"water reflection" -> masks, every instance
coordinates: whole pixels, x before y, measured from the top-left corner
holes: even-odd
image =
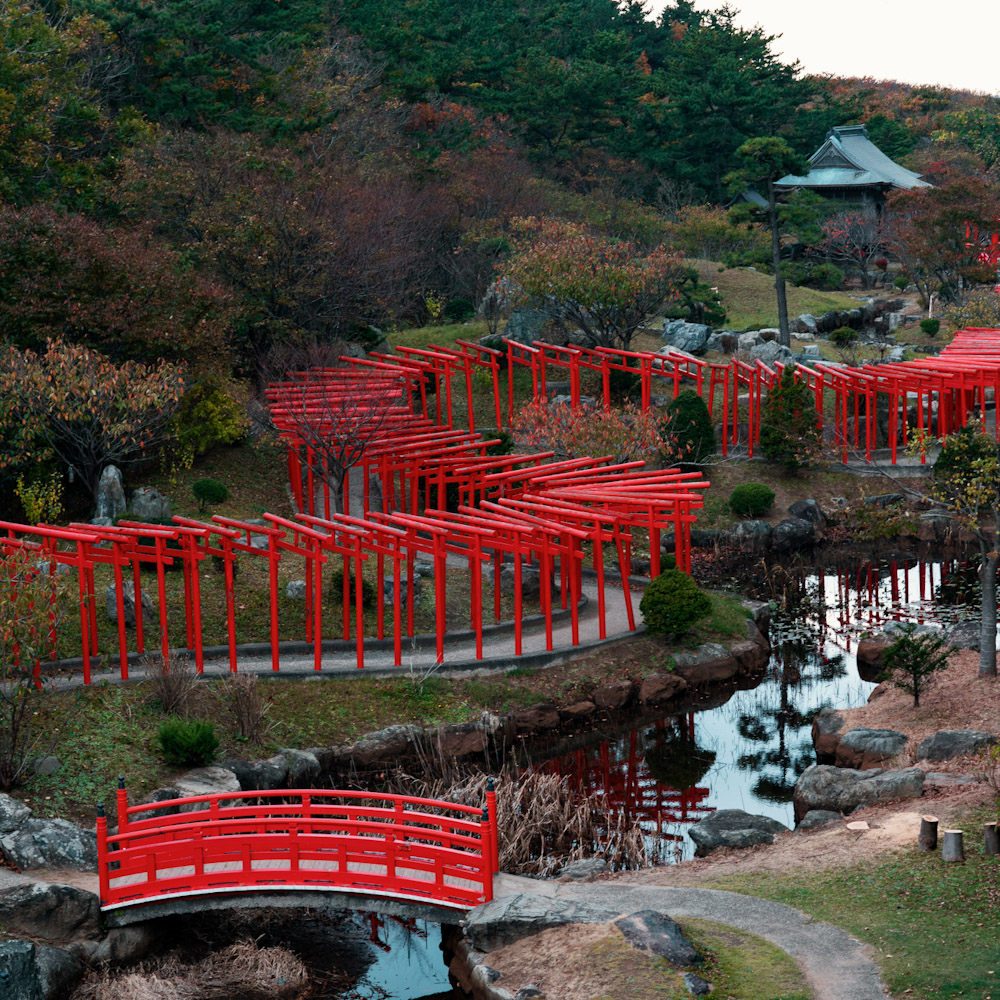
[[[839,566],[800,574],[794,582],[789,610],[775,613],[771,623],[772,656],[762,683],[754,689],[738,691],[722,706],[681,716],[670,717],[545,763],[544,768],[569,776],[581,793],[604,792],[610,807],[640,822],[652,838],[668,843],[675,857],[689,857],[694,850],[684,828],[716,809],[736,808],[773,817],[791,827],[793,821],[791,799],[797,778],[815,759],[811,736],[811,720],[822,706],[851,707],[863,704],[876,684],[859,676],[855,656],[859,639],[891,622],[948,623],[978,614],[974,564],[902,561]]]

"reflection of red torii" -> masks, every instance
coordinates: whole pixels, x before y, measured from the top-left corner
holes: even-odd
[[[629,753],[627,758],[617,762],[611,762],[609,741],[602,741],[595,756],[585,748],[547,763],[541,770],[568,777],[579,791],[589,794],[603,793],[612,810],[642,822],[654,824],[657,835],[663,837],[663,825],[698,822],[715,808],[703,804],[710,794],[709,788],[693,787],[682,790],[672,789],[658,782],[651,774],[644,758],[639,754],[637,733],[634,729],[629,735]],[[683,716],[688,737],[693,741],[694,715]],[[665,729],[665,719],[655,723],[657,729]]]

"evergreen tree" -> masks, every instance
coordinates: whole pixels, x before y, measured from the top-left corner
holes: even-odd
[[[768,391],[761,420],[760,443],[761,449],[768,460],[781,464],[791,473],[808,464],[818,450],[820,442],[819,418],[812,392],[804,379],[797,379],[794,366],[786,365],[776,383]]]

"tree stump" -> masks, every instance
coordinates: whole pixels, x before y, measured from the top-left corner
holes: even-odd
[[[922,817],[918,839],[918,846],[921,851],[932,851],[936,849],[938,838],[938,817],[931,815],[925,815]]]
[[[955,863],[964,863],[965,859],[963,843],[963,830],[949,829],[944,831],[944,836],[941,856],[943,861]]]
[[[991,856],[1000,855],[1000,834],[998,834],[998,825],[996,821],[985,824],[985,835],[984,854]]]

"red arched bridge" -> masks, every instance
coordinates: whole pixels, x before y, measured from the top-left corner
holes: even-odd
[[[270,907],[281,893],[284,905],[305,905],[317,893],[341,894],[352,909],[386,909],[391,904],[404,904],[402,910],[447,920],[491,899],[498,857],[494,792],[488,792],[486,808],[402,795],[378,795],[362,791],[306,789],[213,794],[129,806],[123,781],[118,792],[118,831],[110,833],[102,805],[97,820],[101,908],[113,923],[126,923],[159,915],[241,902]]]

